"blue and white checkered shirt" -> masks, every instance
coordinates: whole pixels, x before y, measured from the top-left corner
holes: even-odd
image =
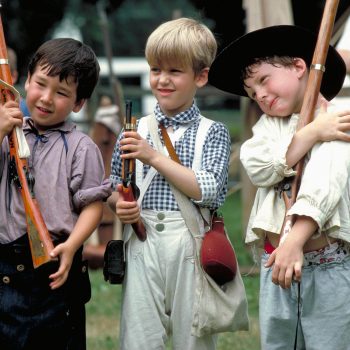
[[[212,209],[216,209],[223,204],[227,192],[228,166],[230,154],[230,145],[231,145],[229,133],[225,125],[219,122],[214,122],[211,126],[208,132],[204,143],[202,157],[202,167],[200,171],[196,171],[195,174],[202,193],[202,199],[199,201],[195,201],[198,205]],[[181,162],[184,166],[191,168],[194,157],[196,135],[199,124],[200,116],[200,111],[194,103],[189,109],[170,118],[163,114],[158,104],[157,104],[154,111],[157,121],[167,127],[172,124],[174,131],[182,124],[192,123],[177,142],[176,140],[174,147]],[[179,209],[168,183],[162,175],[156,174],[144,196],[142,203],[142,209],[150,209],[160,211],[178,211]],[[121,183],[122,164],[120,156],[119,142],[123,133],[121,133],[116,143],[112,157],[110,178],[113,184]],[[145,177],[150,168],[147,164],[143,166],[143,178]],[[147,140],[153,146],[152,142],[148,133]]]

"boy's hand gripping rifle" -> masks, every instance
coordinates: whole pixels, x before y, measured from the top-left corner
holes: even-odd
[[[139,195],[139,190],[136,185],[135,176],[136,169],[135,164],[135,159],[123,159],[122,164],[122,183],[123,187],[122,191],[124,200],[129,201],[136,201]],[[136,118],[131,116],[132,102],[130,101],[126,101],[126,109],[125,118],[124,131],[136,131]],[[141,241],[145,241],[147,237],[145,227],[140,217],[137,222],[132,224],[132,228],[137,236]]]
[[[15,127],[8,137],[10,150],[10,175],[20,189],[25,211],[27,226],[27,232],[29,239],[32,258],[34,269],[43,264],[53,260],[50,256],[50,252],[54,247],[39,208],[33,192],[34,180],[29,171],[27,164],[27,158],[30,154],[30,152],[21,128]],[[9,100],[19,100],[19,93],[13,86],[11,73],[8,61],[6,45],[1,17],[0,15],[0,103],[3,104]]]
[[[320,90],[323,74],[325,70],[325,65],[337,10],[339,2],[339,0],[327,0],[325,6],[315,49],[310,70],[306,91],[303,101],[298,123],[297,130],[299,130],[313,120],[316,105]],[[295,165],[296,175],[290,178],[285,178],[281,184],[283,196],[286,207],[286,213],[292,206],[296,200],[301,181],[305,157],[304,157]],[[282,244],[284,240],[291,230],[296,220],[296,215],[286,215],[283,224],[280,236],[280,244]]]

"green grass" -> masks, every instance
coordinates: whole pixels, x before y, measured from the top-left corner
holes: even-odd
[[[87,338],[88,350],[118,350],[119,321],[121,297],[121,286],[117,285],[110,285],[104,281],[101,270],[90,271],[92,286],[92,299],[87,305]],[[217,350],[256,350],[260,349],[259,342],[258,315],[258,300],[259,276],[247,276],[243,275],[243,280],[246,288],[249,308],[250,324],[250,331],[246,332],[224,333],[219,335]],[[236,192],[235,194],[228,197],[221,211],[225,219],[225,224],[234,246],[240,266],[249,266],[253,263],[249,253],[244,245],[241,223],[241,212],[240,193]],[[153,350],[144,348],[139,350]]]

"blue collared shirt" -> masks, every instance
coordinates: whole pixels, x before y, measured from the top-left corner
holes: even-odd
[[[231,143],[229,133],[225,125],[219,122],[214,122],[208,132],[204,144],[202,159],[202,166],[201,170],[195,172],[196,177],[202,193],[202,199],[195,202],[199,205],[211,209],[216,209],[222,205],[225,199],[227,190],[228,170]],[[200,118],[200,112],[197,106],[194,104],[187,110],[180,113],[171,118],[164,115],[157,104],[154,111],[157,121],[167,127],[172,124],[174,131],[181,125],[189,123],[191,124],[178,141],[176,141],[174,147],[181,162],[184,166],[191,168],[194,157],[196,135],[198,129]],[[179,209],[168,183],[162,175],[156,174],[144,196],[142,203],[142,209],[149,209],[163,211],[178,211]],[[121,182],[121,174],[122,164],[120,156],[119,142],[124,133],[121,133],[118,139],[113,153],[110,178],[114,185]],[[147,164],[143,166],[143,177],[145,177],[150,168]],[[153,146],[149,134],[146,139]]]

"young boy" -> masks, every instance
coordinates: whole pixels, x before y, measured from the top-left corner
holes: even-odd
[[[194,102],[196,91],[207,83],[209,68],[215,56],[217,48],[216,40],[208,28],[195,20],[187,18],[181,18],[161,24],[148,38],[145,51],[147,60],[150,66],[150,84],[152,91],[158,102],[154,110],[155,121],[166,128],[182,164],[176,162],[155,149],[148,131],[143,139],[138,132],[124,132],[117,142],[112,160],[111,180],[117,185],[117,191],[121,191],[121,167],[122,159],[135,158],[143,163],[143,180],[154,168],[156,173],[145,193],[140,208],[137,203],[124,201],[122,194],[118,194],[116,200],[116,214],[124,224],[133,223],[141,216],[146,227],[147,237],[146,242],[140,242],[134,234],[126,244],[127,248],[127,266],[126,277],[124,281],[121,326],[120,333],[121,349],[136,350],[145,348],[150,349],[164,349],[168,336],[172,335],[173,349],[215,349],[215,335],[196,337],[191,335],[192,314],[195,290],[194,248],[191,234],[185,223],[170,186],[173,185],[199,206],[215,210],[223,204],[227,188],[228,166],[230,150],[230,137],[227,129],[222,123],[214,122],[208,131],[203,148],[202,169],[196,172],[191,169],[194,158],[195,142],[201,116],[198,108]],[[196,211],[189,214],[195,217]]]
[[[349,144],[342,141],[320,142],[336,140],[350,141],[350,137],[345,131],[350,129],[350,110],[339,112],[327,112],[327,100],[331,100],[341,88],[345,74],[345,64],[333,47],[329,47],[323,80],[316,107],[321,109],[315,120],[295,133],[298,119],[306,89],[311,61],[317,37],[305,30],[294,26],[273,26],[249,33],[230,44],[215,60],[209,75],[209,82],[220,89],[242,96],[247,96],[256,101],[264,113],[253,129],[253,137],[243,144],[241,150],[241,160],[251,180],[258,188],[247,231],[246,243],[265,244],[265,252],[262,257],[260,292],[260,325],[262,349],[292,349],[294,344],[296,349],[348,349],[350,342],[350,313],[345,309],[350,301],[350,296],[348,292],[350,260],[349,180],[350,160]],[[297,214],[297,220],[283,244],[279,246],[279,237],[285,215],[285,205],[277,185],[285,178],[295,175],[293,167],[306,153],[309,160],[305,168],[297,200],[287,214]]]
[[[100,151],[88,136],[76,130],[75,125],[66,120],[70,112],[78,112],[91,95],[98,80],[99,66],[95,55],[91,48],[73,39],[54,39],[42,44],[30,61],[28,75],[25,85],[26,102],[32,117],[24,119],[23,130],[31,152],[27,165],[35,179],[34,192],[55,248],[51,254],[53,258],[58,258],[58,264],[48,263],[34,269],[32,263],[26,228],[23,201],[14,177],[10,170],[10,160],[7,134],[16,126],[22,127],[22,114],[16,101],[9,101],[0,106],[0,136],[1,148],[0,167],[1,171],[0,186],[0,273],[2,277],[0,288],[0,339],[1,349],[85,349],[85,303],[90,299],[90,286],[87,271],[81,260],[82,245],[99,223],[102,213],[102,203],[111,193],[109,180],[104,183],[104,168]]]

